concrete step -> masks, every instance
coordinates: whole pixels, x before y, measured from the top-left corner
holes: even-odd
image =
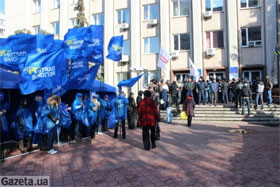
[[[274,126],[280,126],[279,121],[238,121],[239,124],[252,124],[259,125]],[[171,122],[176,123],[183,123],[187,124],[187,121],[183,122],[182,120],[176,120],[176,119]],[[196,119],[192,120],[199,123],[205,123],[205,119],[204,121],[202,120],[194,120]],[[220,123],[222,122],[219,120],[215,120],[217,121],[211,121],[211,123],[215,122]],[[228,123],[236,123],[236,121],[225,121]]]
[[[214,118],[239,118],[241,115],[242,117],[246,116],[246,114],[244,115],[239,114],[235,115],[234,113],[234,115],[228,114],[215,114],[217,115],[211,114],[195,114],[195,117],[199,117]],[[257,118],[280,118],[280,114],[278,115],[263,115],[257,114],[253,114],[249,116],[252,116],[250,117]]]
[[[207,121],[207,120],[212,121],[240,121],[244,120],[267,121],[279,121],[280,124],[280,116],[256,116],[252,115],[248,116],[246,113],[246,115],[242,115],[226,116],[204,116],[203,114],[201,115],[196,114],[194,118],[192,119],[196,120],[200,120]],[[180,120],[180,117],[178,116],[174,117],[173,118],[173,119]],[[161,114],[161,119],[167,119],[167,117],[162,115]]]

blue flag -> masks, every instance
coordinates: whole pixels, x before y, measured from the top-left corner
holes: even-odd
[[[132,87],[144,74],[143,72],[142,74],[136,77],[132,78],[128,80],[123,80],[119,82],[117,86],[118,86],[120,92],[122,90],[122,86],[128,87]]]
[[[123,39],[123,35],[121,36],[116,36],[112,37],[109,43],[108,48],[108,54],[106,58],[110,59],[114,61],[120,61],[122,58]]]
[[[14,71],[18,71],[24,67],[19,67],[19,65],[24,65],[26,60],[27,60],[28,55],[32,53],[43,53],[46,51],[53,50],[54,42],[53,35],[43,35],[41,34],[39,35],[19,34],[8,37],[7,39],[1,39],[0,42],[0,67]]]
[[[57,86],[62,84],[62,81],[67,74],[67,61],[64,57],[63,49],[58,46],[61,46],[61,42],[57,42],[58,47],[56,47],[61,49],[59,50],[55,50],[50,52],[45,50],[40,53],[29,54],[26,63],[19,67],[23,67],[20,70],[21,80],[20,85],[20,89],[23,94],[29,94],[34,92],[38,90],[51,89]]]
[[[94,81],[100,65],[96,65],[92,67],[85,73],[86,74],[75,76],[77,77],[73,77],[69,80],[67,82],[64,86],[63,84],[63,89],[62,87],[63,92],[62,94],[66,92],[68,90],[75,89],[79,89],[90,90],[93,86]]]
[[[65,58],[70,59],[75,59],[82,56],[82,50],[85,44],[84,43],[86,39],[87,41],[88,27],[83,27],[81,28],[77,28],[69,29],[65,36],[64,37],[64,54]]]
[[[88,27],[87,37],[85,39],[84,46],[82,49],[82,55],[83,57],[87,57],[90,62],[101,63],[102,65],[104,61],[103,56],[103,25],[92,25]]]
[[[76,59],[71,61],[69,67],[69,78],[71,79],[72,77],[76,77],[82,75],[83,75],[89,70],[88,63],[87,59],[83,57],[80,57]]]

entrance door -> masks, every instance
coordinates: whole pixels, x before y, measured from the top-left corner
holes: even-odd
[[[208,75],[210,80],[211,77],[218,80],[223,80],[221,79],[225,78],[225,72],[209,72]]]
[[[189,78],[189,73],[177,73],[175,74],[176,80],[177,81],[179,81],[180,80],[184,82],[184,80],[185,82],[188,76]]]
[[[247,71],[243,71],[243,76],[242,76],[244,80],[247,79],[251,82],[257,81],[256,80],[256,79],[258,76],[261,80],[262,78],[262,71],[260,70],[249,70]]]

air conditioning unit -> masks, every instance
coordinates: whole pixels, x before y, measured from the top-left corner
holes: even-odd
[[[125,30],[129,29],[129,24],[127,23],[125,23],[121,25],[121,30]]]
[[[150,20],[149,24],[152,26],[154,26],[158,24],[158,23],[157,19],[154,19]]]
[[[208,48],[206,51],[206,55],[209,56],[214,56],[215,54],[215,49],[213,48]]]
[[[122,55],[122,59],[119,61],[124,62],[129,62],[129,56],[127,55]]]
[[[262,41],[261,40],[259,41],[254,41],[254,45],[255,47],[259,47],[262,46]]]
[[[179,51],[175,51],[171,53],[171,58],[177,58],[179,55]]]
[[[212,17],[213,13],[212,11],[205,11],[204,14],[204,18],[208,18]]]
[[[248,44],[249,47],[254,47],[255,45],[255,41],[249,41]]]

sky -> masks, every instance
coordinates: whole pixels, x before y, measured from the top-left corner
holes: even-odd
[[[4,14],[5,12],[5,0],[0,0],[0,13]]]

